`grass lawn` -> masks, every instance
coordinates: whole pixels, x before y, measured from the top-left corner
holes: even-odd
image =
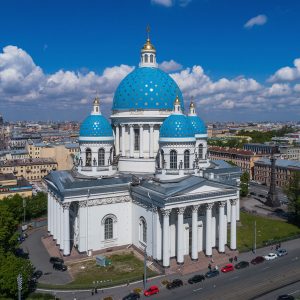
[[[265,217],[257,216],[243,212],[241,212],[240,215],[241,226],[237,226],[237,247],[240,252],[246,251],[252,249],[254,244],[254,221],[256,221],[256,242],[257,248],[264,246],[267,242],[276,241],[300,234],[300,228],[292,224],[290,224],[284,221],[270,219]],[[227,234],[230,241],[230,229]]]
[[[92,288],[94,280],[99,282],[99,287],[103,287],[121,284],[124,283],[143,279],[144,265],[142,261],[135,257],[133,253],[121,253],[107,256],[113,263],[109,266],[105,267],[97,266],[95,258],[87,261],[75,263],[68,265],[69,271],[74,279],[73,281],[65,285],[57,285],[57,286],[45,284],[39,284],[39,287],[58,288],[62,289],[83,288]],[[147,268],[147,278],[158,274]]]

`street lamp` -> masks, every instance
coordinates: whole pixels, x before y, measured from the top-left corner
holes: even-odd
[[[23,281],[22,276],[22,275],[19,273],[17,277],[18,293],[18,300],[21,300],[22,282]]]

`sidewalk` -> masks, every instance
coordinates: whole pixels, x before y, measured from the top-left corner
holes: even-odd
[[[102,299],[106,297],[111,296],[115,299],[121,299],[125,295],[130,293],[133,289],[138,288],[143,289],[143,281],[137,281],[139,282],[132,283],[128,286],[126,285],[122,285],[103,289],[99,289],[98,294],[94,296],[91,296],[91,290],[79,291],[61,291],[39,290],[38,291],[48,292],[56,295],[62,299],[68,299],[73,300],[76,296],[76,300],[91,299]],[[149,279],[146,286],[155,285],[162,287],[161,281],[165,280],[172,280],[179,277],[184,281],[187,281],[194,274],[187,274],[181,276],[177,274],[173,274],[169,275],[164,275]],[[256,253],[250,252],[241,253],[238,257],[238,261],[245,260],[250,261],[257,256],[267,255],[270,252],[275,251],[274,246],[272,251],[269,245],[268,247],[257,249]],[[300,239],[295,239],[297,240],[292,240],[281,243],[281,247],[286,249],[288,251],[295,249],[300,249]],[[209,270],[207,268],[204,268],[197,270],[196,274],[202,274],[207,272]]]

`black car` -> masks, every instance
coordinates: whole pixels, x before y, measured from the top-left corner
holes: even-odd
[[[248,267],[249,267],[250,263],[249,265],[249,262],[245,261],[242,261],[240,262],[235,265],[235,269],[242,269]]]
[[[64,262],[64,260],[58,257],[50,257],[50,263],[54,264],[55,263],[59,263],[63,264]]]
[[[203,275],[194,275],[192,278],[188,279],[188,283],[191,284],[200,282],[204,280],[205,280],[205,276]]]
[[[255,265],[261,263],[265,261],[265,258],[261,256],[257,256],[257,257],[252,260],[251,259],[251,264]]]
[[[178,279],[174,279],[174,280],[166,285],[167,290],[168,289],[171,289],[179,287],[183,285],[183,284],[182,280]]]
[[[219,275],[219,271],[217,270],[210,270],[212,271],[208,271],[205,275],[206,278],[211,278]]]
[[[131,293],[126,296],[121,299],[123,300],[133,300],[140,299],[140,294],[136,293]]]
[[[294,296],[286,294],[282,295],[281,295],[277,297],[277,300],[294,300],[295,299]]]
[[[61,263],[57,262],[56,261],[53,265],[53,269],[59,270],[61,271],[65,271],[67,270],[67,266]]]
[[[40,270],[36,270],[33,274],[32,276],[32,280],[37,281],[43,274],[44,273]]]

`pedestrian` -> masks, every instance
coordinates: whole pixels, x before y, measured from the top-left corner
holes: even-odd
[[[235,262],[237,262],[237,256],[235,256],[234,259]]]
[[[92,297],[94,294],[94,290],[92,288],[91,293]]]
[[[209,268],[210,272],[212,267],[210,263],[208,265],[208,270]]]
[[[212,257],[211,262],[212,263],[214,263],[214,259]]]
[[[231,256],[229,259],[230,264],[231,263],[233,262],[233,258]]]
[[[215,268],[216,272],[218,270],[218,266],[216,264]]]
[[[127,286],[129,286],[129,280],[127,280]]]
[[[95,294],[97,294],[98,293],[97,286],[95,289]]]
[[[279,242],[279,248],[281,248],[281,242]]]

